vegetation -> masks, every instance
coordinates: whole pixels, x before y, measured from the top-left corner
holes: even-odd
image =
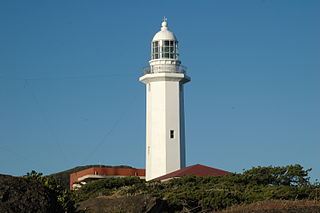
[[[88,183],[78,190],[71,192],[63,187],[59,182],[51,176],[44,177],[40,174],[33,171],[25,176],[25,178],[30,178],[35,180],[55,193],[59,204],[58,208],[62,209],[62,212],[75,212],[75,203],[97,197],[106,196],[111,199],[120,197],[125,198],[132,198],[140,196],[153,198],[165,203],[166,212],[211,212],[249,204],[255,206],[254,203],[265,201],[277,201],[281,202],[285,200],[293,202],[311,200],[320,205],[320,183],[311,183],[308,174],[312,169],[305,169],[299,165],[291,165],[282,167],[256,167],[246,171],[241,174],[231,174],[220,177],[208,177],[186,176],[177,179],[173,179],[162,183],[158,181],[145,182],[137,177],[113,178],[109,178],[93,181]]]
[[[127,194],[133,195],[136,190],[132,191],[132,189],[135,189],[135,186],[141,186],[145,187],[146,185],[144,180],[142,180],[138,177],[126,177],[122,178],[110,178],[102,179],[90,182],[87,184],[83,186],[78,190],[74,192],[76,195],[77,201],[79,201],[86,200],[90,198],[94,198],[99,196],[120,195],[120,196],[125,195],[129,195]]]
[[[63,187],[62,186],[59,182],[59,181],[51,177],[42,176],[42,173],[38,173],[35,171],[30,172],[32,173],[27,173],[27,174],[24,178],[33,180],[37,182],[41,185],[48,189],[54,196],[57,200],[57,204],[56,208],[57,212],[66,212],[71,213],[76,212],[75,207],[75,202],[72,193],[68,190]]]
[[[187,176],[162,183],[158,182],[145,182],[134,177],[122,178],[109,178],[89,183],[76,192],[79,200],[91,198],[101,195],[120,195],[124,196],[142,194],[147,194],[166,201],[170,209],[178,211],[187,210],[194,212],[222,210],[230,206],[248,204],[265,200],[320,200],[320,188],[318,183],[311,184],[309,180],[308,173],[310,169],[304,170],[302,166],[298,165],[293,165],[282,167],[257,167],[246,171],[242,174],[232,174],[220,177],[205,177]]]
[[[308,199],[319,199],[319,186],[310,184],[308,174],[309,170],[305,170],[299,165],[283,167],[259,167],[246,171],[242,174],[233,174],[220,177],[203,177],[187,176],[179,179],[175,179],[165,184],[155,185],[153,192],[160,191],[160,195],[168,200],[169,204],[173,206],[188,209],[211,210],[220,210],[230,206],[251,203],[264,200],[276,199],[285,200]]]

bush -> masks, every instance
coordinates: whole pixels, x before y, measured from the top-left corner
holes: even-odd
[[[75,202],[72,195],[70,191],[65,189],[57,180],[52,177],[50,177],[42,176],[42,173],[37,173],[34,169],[31,173],[27,173],[27,175],[23,176],[25,178],[34,180],[52,192],[56,197],[58,202],[57,211],[72,213],[75,212],[75,206],[74,208]]]
[[[131,177],[117,178],[113,177],[111,178],[107,178],[94,181],[88,183],[84,185],[77,191],[76,192],[78,201],[99,196],[105,196],[113,194],[115,191],[122,187],[129,186],[139,185],[141,187],[144,183],[145,181],[140,179],[139,177]],[[130,193],[135,193],[131,189]],[[134,189],[137,190],[138,188]]]

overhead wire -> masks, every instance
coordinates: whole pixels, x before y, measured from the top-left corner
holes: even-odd
[[[24,77],[6,76],[4,75],[0,76],[0,79],[16,80],[20,80],[24,81],[26,80],[30,81],[39,80],[66,80],[85,79],[90,79],[101,78],[105,78],[124,77],[137,77],[137,75],[135,74],[121,73],[123,74],[100,75],[94,75],[76,76],[71,76],[53,77],[36,77],[32,78],[28,77]]]
[[[125,112],[120,115],[122,116],[118,116],[118,118],[113,124],[111,128],[108,128],[108,129],[101,139],[92,150],[88,155],[84,162],[86,164],[88,163],[90,158],[94,155],[101,146],[106,142],[108,137],[113,133],[120,123],[128,114],[130,110],[129,111],[127,107],[126,109],[128,110],[122,110]],[[138,96],[137,93],[128,104],[124,106],[132,106],[136,100]]]
[[[42,106],[30,82],[40,80],[60,80],[85,79],[104,78],[127,77],[138,77],[136,73],[132,74],[125,74],[121,74],[103,75],[98,75],[76,76],[69,76],[50,78],[27,78],[21,77],[3,76],[5,75],[0,76],[0,79],[15,80],[24,81],[25,87],[29,89],[36,105],[38,106],[40,114],[44,123],[48,130],[49,135],[52,137],[54,142],[58,148],[64,160],[69,160],[61,144],[58,139],[56,132],[53,129],[50,123],[46,112]],[[120,115],[117,120],[113,123],[112,127],[108,129],[101,139],[92,150],[87,157],[85,161],[86,162],[97,152],[98,148],[102,146],[105,142],[108,137],[112,134],[119,124],[128,113],[128,110],[124,110],[126,111]],[[130,105],[134,103],[137,97],[135,94],[129,104]]]
[[[36,105],[38,106],[39,110],[41,116],[45,126],[47,127],[49,135],[51,136],[54,142],[57,146],[59,150],[59,151],[64,159],[65,160],[69,159],[67,157],[67,156],[58,139],[55,132],[51,126],[48,118],[46,113],[44,109],[41,105],[34,90],[27,80],[25,80],[25,87],[29,89]]]

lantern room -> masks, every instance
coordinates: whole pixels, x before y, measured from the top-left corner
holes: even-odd
[[[154,35],[152,42],[152,49],[151,58],[152,60],[159,59],[171,59],[178,60],[178,42],[175,36],[172,32],[168,30],[166,18],[162,23],[161,31],[160,31]]]

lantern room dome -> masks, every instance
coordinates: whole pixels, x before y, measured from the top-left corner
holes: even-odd
[[[152,41],[167,40],[175,40],[175,41],[177,40],[173,32],[169,31],[167,25],[168,25],[166,20],[165,20],[162,22],[162,26],[160,31],[155,34],[155,36],[154,36]]]

